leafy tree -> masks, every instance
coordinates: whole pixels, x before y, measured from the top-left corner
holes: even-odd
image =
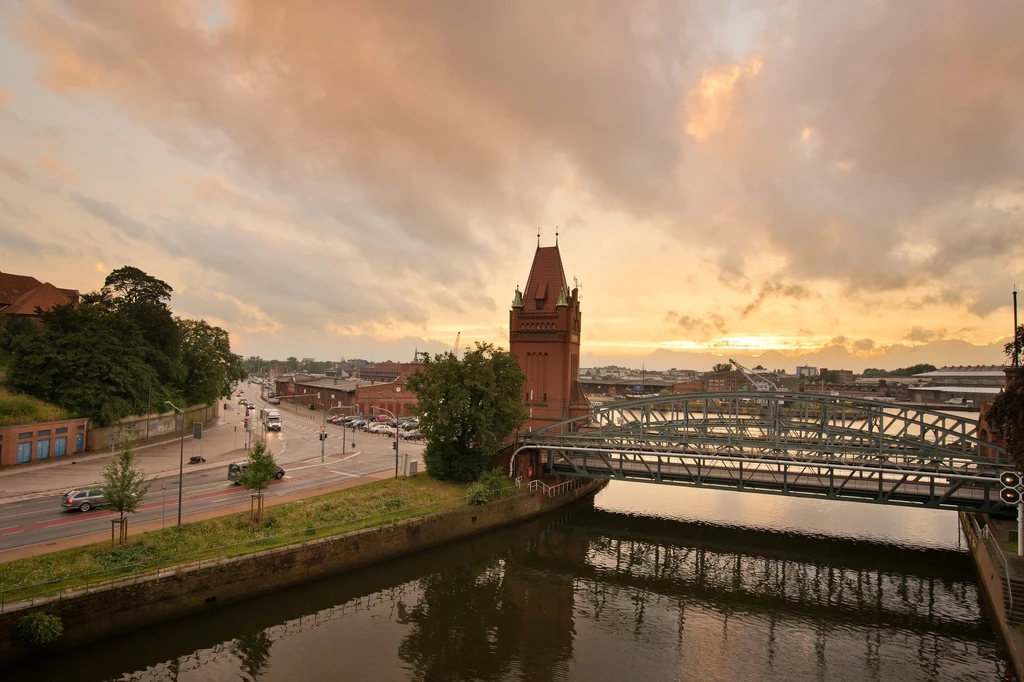
[[[58,405],[77,414],[90,417],[101,427],[133,413],[142,413],[146,410],[148,388],[156,379],[155,372],[147,362],[147,345],[136,325],[129,319],[96,302],[87,302],[80,305],[66,304],[41,313],[41,327],[17,337],[7,376],[7,387]]]
[[[249,450],[248,465],[246,469],[240,476],[240,483],[247,489],[257,491],[257,507],[254,514],[254,519],[256,523],[262,522],[263,512],[263,493],[275,476],[278,468],[272,453],[263,441],[256,441]]]
[[[712,372],[716,373],[727,372],[732,371],[732,367],[731,363],[717,363],[712,367]]]
[[[1004,351],[1011,365],[1020,365],[1021,356],[1024,351],[1024,325],[1020,325],[1016,328],[1015,339],[1005,344]]]
[[[120,451],[112,455],[103,472],[104,482],[100,489],[107,505],[120,514],[120,531],[119,546],[127,545],[127,514],[134,513],[139,507],[152,482],[146,480],[144,472],[136,466],[135,447],[131,437],[126,435],[122,441]]]
[[[160,384],[170,386],[180,377],[181,369],[179,360],[181,339],[178,326],[168,305],[173,289],[169,284],[132,266],[124,266],[113,271],[106,277],[103,289],[89,298],[107,306],[119,314],[132,320],[136,324],[148,346],[147,361],[156,371]],[[172,393],[160,396],[160,400],[172,397]]]
[[[427,440],[424,460],[428,473],[441,480],[469,481],[477,478],[491,456],[499,450],[513,431],[525,423],[527,416],[523,404],[525,377],[515,357],[509,352],[486,343],[477,343],[475,350],[465,352],[461,360],[452,352],[426,357],[422,369],[408,379],[408,387],[417,394],[417,404],[414,410],[421,417],[420,428]]]
[[[187,404],[211,403],[221,397],[230,395],[231,382],[243,379],[246,373],[241,358],[231,352],[228,333],[219,327],[213,326],[204,321],[178,318],[177,323],[180,331],[183,374],[181,392]]]
[[[290,372],[296,372],[299,367],[299,362],[297,358],[293,356],[291,356],[286,359],[285,364],[285,371]]]

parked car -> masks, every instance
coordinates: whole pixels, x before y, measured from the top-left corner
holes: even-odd
[[[354,429],[363,429],[367,427],[367,422],[361,418],[350,423],[349,426]]]
[[[271,397],[268,402],[275,405],[279,405],[281,401],[276,397]]]
[[[91,488],[87,489],[74,489],[70,490],[63,495],[61,501],[62,507],[69,509],[77,509],[82,512],[86,512],[93,508],[106,504],[106,500],[103,496],[101,490],[97,488]]]
[[[408,440],[423,440],[423,434],[418,430],[410,430],[403,433],[402,437]]]

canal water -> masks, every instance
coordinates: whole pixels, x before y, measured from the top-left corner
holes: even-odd
[[[861,680],[907,682],[918,680],[1004,680],[1010,669],[981,600],[972,565],[952,513],[643,484],[614,482],[589,501],[534,521],[357,572],[345,574],[131,634],[0,673],[5,680],[143,681],[254,680],[646,680]]]

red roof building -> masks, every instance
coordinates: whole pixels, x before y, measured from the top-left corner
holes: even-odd
[[[36,309],[48,310],[56,306],[79,301],[79,291],[70,289],[60,289],[49,283],[43,283],[33,277],[0,272],[0,318],[6,317],[37,318]]]
[[[581,315],[578,289],[568,290],[559,250],[557,246],[537,248],[524,292],[516,290],[510,313],[510,350],[517,358],[526,376],[524,400],[530,417],[526,428],[533,429],[589,413],[591,408],[578,380],[580,347]]]

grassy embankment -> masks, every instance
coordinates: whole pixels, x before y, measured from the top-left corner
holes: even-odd
[[[11,393],[0,386],[0,426],[5,426],[63,420],[69,418],[67,411],[59,407],[27,395]]]
[[[236,514],[145,533],[130,538],[130,545],[115,549],[107,542],[59,551],[0,564],[0,592],[7,603],[27,598],[56,594],[60,591],[141,571],[217,557],[235,556],[359,529],[391,523],[466,504],[466,485],[443,483],[424,475],[407,479],[398,479],[388,479],[316,497],[267,508],[262,525],[252,524],[248,513]]]

